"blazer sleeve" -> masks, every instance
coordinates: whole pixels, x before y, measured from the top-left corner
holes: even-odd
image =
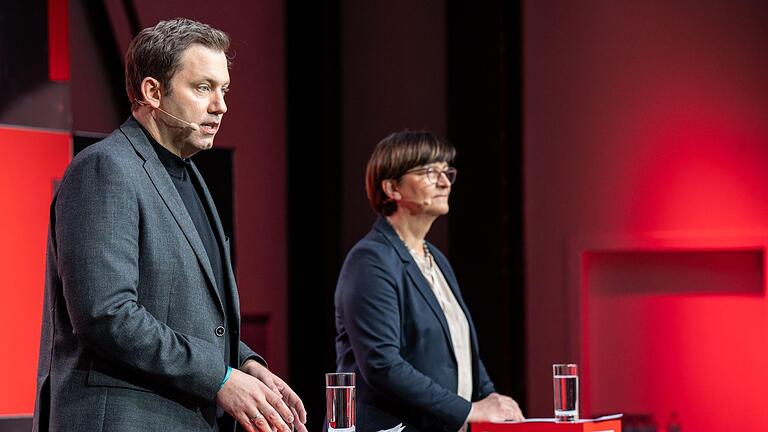
[[[339,301],[343,311],[342,323],[348,334],[354,355],[363,378],[375,389],[436,417],[452,430],[458,430],[464,423],[470,411],[471,403],[438,384],[415,368],[400,355],[401,325],[401,313],[399,305],[397,283],[395,279],[393,266],[386,266],[387,259],[374,248],[360,248],[353,251],[344,267],[339,283]]]
[[[138,303],[137,289],[139,281],[139,233],[140,217],[136,192],[124,162],[103,154],[93,153],[73,164],[62,182],[54,204],[56,255],[64,300],[75,334],[86,346],[113,363],[145,374],[160,384],[208,400],[213,400],[227,370],[220,351],[214,344],[187,334],[179,334],[157,319]]]
[[[479,400],[483,399],[492,393],[496,392],[495,387],[489,376],[483,363],[478,356],[478,364]]]

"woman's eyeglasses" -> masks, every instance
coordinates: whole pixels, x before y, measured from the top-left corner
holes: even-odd
[[[428,181],[432,184],[436,184],[438,181],[441,175],[445,175],[446,179],[452,184],[455,182],[457,174],[457,169],[452,167],[442,170],[432,167],[427,168],[419,168],[407,171],[405,174],[425,174]]]

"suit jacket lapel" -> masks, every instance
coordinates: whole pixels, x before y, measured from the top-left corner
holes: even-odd
[[[478,371],[479,357],[478,342],[476,333],[470,313],[459,289],[458,282],[448,261],[441,253],[433,253],[434,260],[443,274],[451,289],[453,294],[465,315],[469,327],[470,341],[472,352],[472,366],[473,394],[479,394],[479,369]],[[430,243],[431,250],[436,250]]]
[[[402,241],[392,227],[384,217],[379,217],[374,227],[385,235],[385,236],[397,252],[404,265],[411,280],[414,284],[440,322],[442,328],[447,342],[450,347],[455,359],[455,355],[448,325],[445,316],[431,287],[418,266]]]
[[[228,311],[238,324],[240,321],[239,302],[236,285],[235,277],[233,273],[230,252],[225,244],[226,235],[225,235],[218,211],[216,207],[213,199],[201,174],[194,163],[192,162],[192,169],[193,173],[201,187],[203,194],[203,199],[211,211],[214,224],[213,229],[222,247],[223,268],[226,273],[227,281],[227,294],[231,300],[232,310]]]
[[[460,292],[457,280],[447,260],[439,253],[434,253],[432,254],[436,264],[445,278],[453,294],[469,322],[471,323],[469,312],[467,307]],[[435,249],[434,245],[429,244],[430,250],[434,251]]]
[[[168,174],[141,128],[132,116],[119,128],[128,139],[139,154],[144,160],[144,169],[164,202],[173,216],[185,237],[190,244],[209,282],[209,289],[216,300],[220,311],[224,313],[222,300],[219,296],[212,268],[208,257],[198,233],[190,216]]]

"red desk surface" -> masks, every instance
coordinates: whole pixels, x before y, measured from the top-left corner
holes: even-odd
[[[621,419],[597,421],[591,421],[571,423],[537,422],[503,423],[471,423],[471,431],[474,432],[621,432]]]

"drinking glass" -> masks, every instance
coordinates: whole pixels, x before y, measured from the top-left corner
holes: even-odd
[[[355,374],[350,372],[348,373],[326,373],[326,416],[329,432],[355,432]]]
[[[579,416],[578,411],[578,369],[576,364],[553,364],[553,371],[554,403],[554,414],[557,422],[572,422],[578,420]]]

